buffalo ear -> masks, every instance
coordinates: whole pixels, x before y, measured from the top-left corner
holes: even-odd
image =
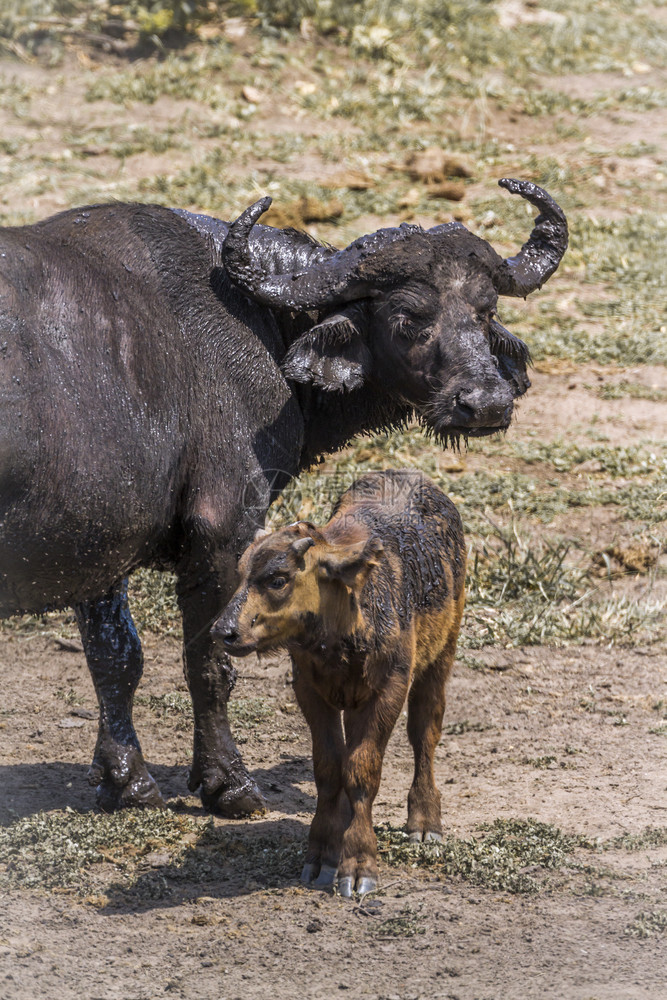
[[[333,392],[350,391],[360,387],[369,376],[372,369],[372,356],[363,339],[365,309],[361,303],[353,303],[328,316],[297,339],[289,349],[282,365],[282,372],[288,379],[304,383],[312,383],[320,389]]]
[[[384,551],[383,543],[378,537],[373,536],[362,542],[340,547],[329,553],[320,560],[320,574],[324,579],[340,581],[347,586],[359,591],[365,584],[372,569],[378,565]]]
[[[508,355],[500,355],[497,356],[499,370],[503,378],[510,383],[515,399],[526,393],[531,384],[524,365]]]

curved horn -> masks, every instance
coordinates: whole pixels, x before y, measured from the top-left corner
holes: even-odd
[[[540,210],[530,237],[517,255],[504,261],[494,276],[494,284],[499,294],[524,298],[543,284],[557,269],[568,245],[568,229],[565,214],[556,202],[546,191],[529,181],[504,178],[497,183],[512,193],[520,195]]]
[[[260,303],[279,309],[309,310],[339,305],[374,294],[368,282],[359,274],[362,263],[384,245],[406,236],[399,229],[382,231],[359,239],[343,250],[333,252],[325,247],[309,256],[298,269],[282,273],[267,273],[267,268],[252,254],[249,239],[252,228],[271,203],[271,199],[266,197],[245,210],[230,227],[222,248],[222,261],[231,279],[248,295]],[[275,239],[279,241],[282,230],[275,230]]]
[[[269,208],[273,200],[268,196],[259,200],[248,208],[230,225],[225,239],[222,246],[222,258],[225,268],[234,282],[240,285],[252,280],[255,269],[253,263],[249,242],[250,232],[259,219]]]

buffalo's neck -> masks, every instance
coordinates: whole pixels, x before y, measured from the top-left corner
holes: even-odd
[[[343,449],[354,437],[367,433],[387,432],[405,425],[411,416],[411,408],[407,405],[396,402],[378,387],[367,383],[362,388],[345,393],[325,392],[311,386],[294,386],[304,417],[305,433],[300,465],[304,470],[325,455]]]
[[[411,407],[392,398],[381,385],[368,381],[361,388],[346,392],[327,392],[311,384],[291,383],[292,390],[298,401],[304,419],[304,441],[299,464],[301,470],[306,469],[326,455],[342,449],[354,438],[362,434],[387,432],[404,426],[414,414]],[[279,312],[274,314],[286,349],[321,317],[316,313]]]

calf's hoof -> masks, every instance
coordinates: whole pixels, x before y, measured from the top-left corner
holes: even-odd
[[[301,877],[301,881],[313,888],[334,890],[333,889],[337,875],[337,866],[332,866],[324,864],[320,865],[316,862],[307,862],[302,869]]]
[[[265,801],[256,783],[248,776],[245,781],[241,784],[226,788],[219,788],[211,793],[202,787],[201,796],[202,803],[208,811],[227,818],[236,818],[248,816],[254,813],[263,813],[267,811]]]
[[[436,831],[426,831],[422,833],[421,831],[413,831],[408,836],[408,840],[410,843],[433,842],[442,842],[443,838],[442,834]]]
[[[361,897],[377,889],[378,885],[377,879],[368,876],[357,878],[355,887],[355,880],[353,876],[342,876],[338,882],[338,891],[340,896],[346,898],[352,898],[355,892]]]

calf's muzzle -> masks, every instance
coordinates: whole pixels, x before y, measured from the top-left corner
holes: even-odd
[[[239,629],[239,616],[243,603],[242,594],[238,594],[233,598],[213,625],[211,631],[213,638],[221,642],[226,652],[238,657],[246,655],[254,650],[253,644],[243,642]]]

